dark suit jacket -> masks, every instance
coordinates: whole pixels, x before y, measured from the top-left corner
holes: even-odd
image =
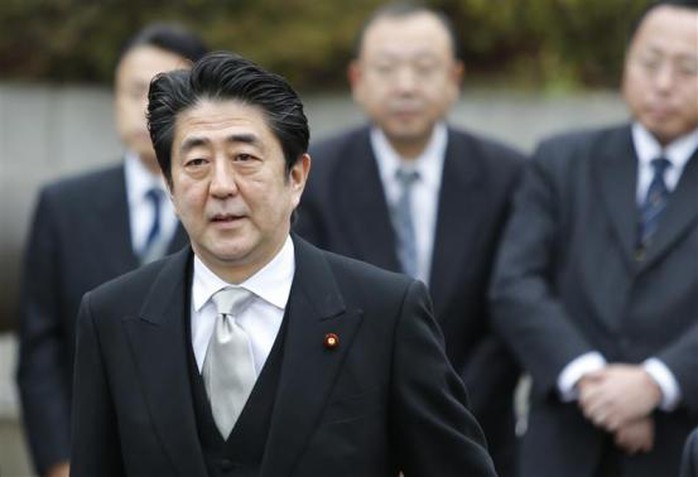
[[[469,390],[474,412],[486,434],[499,471],[508,475],[505,469],[512,465],[514,433],[512,397],[518,374],[514,360],[490,330],[486,293],[494,255],[509,207],[509,200],[522,164],[521,156],[512,150],[461,131],[450,129],[440,192],[429,289],[434,302],[435,316],[445,335],[447,355]],[[295,230],[301,235],[322,248],[365,261],[392,271],[401,270],[395,248],[395,236],[391,223],[383,186],[370,142],[368,128],[362,128],[318,144],[311,149],[313,163],[308,185],[302,198]]]
[[[442,352],[440,331],[431,317],[429,298],[421,283],[316,249],[296,238],[296,270],[285,318],[287,324],[281,370],[261,476],[389,476],[402,469],[406,475],[438,476],[495,475],[480,428],[466,408],[465,389]],[[187,248],[176,255],[115,280],[84,296],[79,317],[76,361],[72,469],[74,477],[100,475],[206,475],[197,433],[187,363],[185,320],[190,319],[190,310],[186,308],[192,252]],[[324,336],[331,331],[339,336],[339,346],[332,351],[323,346]]]
[[[686,443],[683,454],[680,477],[698,477],[698,428],[696,428],[689,436]]]
[[[55,183],[41,190],[25,255],[20,306],[20,351],[18,380],[27,434],[38,470],[41,474],[51,465],[68,458],[70,450],[70,409],[76,316],[80,300],[85,292],[106,281],[137,267],[139,263],[132,250],[124,171],[123,164]],[[170,246],[179,249],[186,243],[186,237],[181,227]]]
[[[585,420],[575,403],[561,404],[556,391],[556,382],[563,367],[581,354],[598,349],[609,362],[638,363],[654,355],[663,361],[676,376],[684,398],[676,412],[655,412],[655,449],[648,454],[621,458],[623,475],[652,477],[677,474],[682,445],[691,429],[698,425],[698,154],[694,153],[670,199],[653,242],[643,254],[636,254],[637,211],[636,198],[637,162],[629,126],[565,135],[542,143],[522,182],[496,265],[492,294],[495,323],[533,378],[533,392],[528,431],[523,444],[523,476],[589,476],[599,462],[605,435]]]

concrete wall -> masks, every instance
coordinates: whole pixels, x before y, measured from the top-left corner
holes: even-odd
[[[83,170],[118,160],[122,151],[113,129],[110,92],[103,88],[33,86],[0,84],[0,331],[6,331],[0,338],[0,476],[25,475],[29,472],[19,424],[16,394],[13,383],[16,341],[11,332],[15,325],[15,313],[21,255],[37,190],[42,183]],[[517,93],[472,91],[465,90],[462,101],[455,106],[452,116],[453,123],[504,141],[525,151],[530,151],[541,137],[566,129],[595,126],[620,121],[626,117],[625,109],[616,94],[601,92],[572,96],[547,96]],[[312,137],[316,139],[326,136],[339,129],[362,121],[362,116],[347,96],[305,96],[306,112],[310,120]]]

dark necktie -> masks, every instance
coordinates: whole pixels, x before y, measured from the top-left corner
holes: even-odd
[[[145,194],[152,207],[153,213],[153,220],[145,243],[139,255],[142,263],[147,263],[162,257],[164,254],[166,246],[163,242],[160,219],[163,194],[162,190],[154,187]]]
[[[256,381],[256,374],[248,335],[237,322],[238,315],[250,304],[254,296],[251,291],[238,287],[228,287],[217,292],[212,297],[218,311],[215,327],[208,346],[202,372],[206,390],[216,426],[224,439],[228,437],[243,409]]]
[[[664,175],[666,170],[671,166],[671,162],[664,158],[660,158],[650,161],[654,171],[654,175],[649,186],[646,197],[640,208],[640,221],[638,233],[638,248],[646,248],[650,243],[657,230],[659,222],[668,202],[670,194],[665,182]]]
[[[402,267],[403,272],[409,276],[416,277],[418,269],[417,258],[416,237],[413,216],[411,208],[413,185],[419,177],[418,171],[403,168],[399,168],[396,172],[396,178],[400,185],[401,192],[398,200],[392,209],[392,219],[396,233],[397,243],[397,254]]]

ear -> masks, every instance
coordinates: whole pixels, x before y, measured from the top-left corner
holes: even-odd
[[[349,64],[347,68],[347,77],[350,87],[354,87],[360,78],[361,73],[361,68],[358,60],[354,58]]]
[[[293,196],[293,207],[295,208],[300,201],[300,198],[304,189],[310,172],[311,164],[311,158],[308,153],[304,153],[298,161],[294,165],[290,171],[289,176],[289,181]]]
[[[360,93],[364,72],[361,65],[360,61],[357,59],[353,59],[350,63],[347,68],[347,77],[352,94],[353,98],[358,102],[360,98]]]
[[[447,82],[445,86],[445,94],[450,104],[452,105],[459,100],[462,89],[463,80],[465,69],[463,62],[455,60],[449,68]]]
[[[458,90],[460,90],[464,79],[466,75],[466,68],[464,62],[460,60],[456,60],[452,66],[450,75],[452,80],[457,87]]]

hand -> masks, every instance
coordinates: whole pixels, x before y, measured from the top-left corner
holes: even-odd
[[[632,455],[637,453],[648,452],[653,449],[654,439],[654,421],[652,417],[646,417],[641,419],[632,421],[620,427],[614,436],[615,445],[628,454]]]
[[[597,426],[614,433],[623,425],[646,416],[661,402],[662,394],[660,388],[647,372],[639,365],[614,364],[608,366],[601,370],[585,375],[578,384],[579,394],[579,404],[585,416]]]
[[[69,462],[65,461],[52,465],[46,473],[46,477],[69,477],[70,473],[70,467]]]

